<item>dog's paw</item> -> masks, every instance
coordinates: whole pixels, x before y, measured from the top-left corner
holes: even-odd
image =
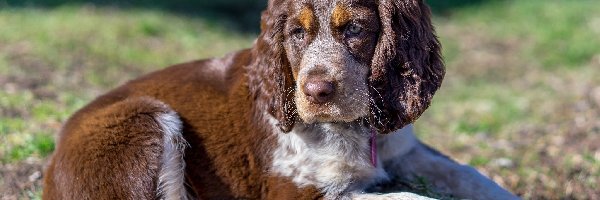
[[[423,196],[421,196],[413,193],[405,192],[402,192],[398,193],[388,193],[384,194],[368,193],[356,193],[352,194],[350,199],[355,200],[433,200],[435,199]]]

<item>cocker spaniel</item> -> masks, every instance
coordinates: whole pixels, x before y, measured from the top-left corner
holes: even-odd
[[[444,68],[440,53],[440,46],[430,20],[430,10],[422,0],[271,0],[262,16],[261,33],[252,48],[236,52],[221,58],[202,60],[172,66],[131,81],[99,97],[70,118],[61,131],[57,147],[45,174],[43,199],[361,199],[408,199],[425,197],[399,191],[384,190],[382,185],[391,185],[400,180],[424,177],[439,190],[459,198],[486,199],[516,199],[513,195],[468,166],[458,164],[421,143],[413,135],[411,125],[429,105],[444,76]]]

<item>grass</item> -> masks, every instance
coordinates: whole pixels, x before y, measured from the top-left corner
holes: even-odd
[[[416,124],[418,134],[424,141],[461,162],[473,165],[500,184],[526,199],[599,199],[600,155],[600,32],[600,2],[590,0],[572,1],[509,0],[482,2],[468,6],[444,11],[444,15],[435,17],[436,26],[444,47],[444,54],[447,66],[447,76],[431,107]],[[250,46],[256,35],[252,33],[231,31],[228,25],[210,18],[139,8],[96,7],[87,5],[68,5],[48,9],[25,7],[0,7],[0,123],[0,193],[10,199],[39,199],[42,166],[54,146],[53,140],[61,125],[72,113],[103,92],[141,74],[173,64],[196,59],[217,56],[239,49]],[[413,187],[428,194],[427,184],[417,181]]]
[[[197,19],[189,19],[166,14],[157,11],[137,10],[124,11],[112,9],[97,9],[93,7],[72,6],[50,10],[34,9],[3,9],[0,13],[0,27],[4,27],[0,32],[0,69],[2,73],[0,80],[4,88],[0,92],[0,103],[3,123],[1,135],[10,142],[1,146],[0,153],[3,161],[25,158],[30,156],[45,157],[53,146],[37,139],[56,131],[60,124],[72,113],[102,91],[142,73],[171,64],[197,58],[221,55],[231,50],[249,46],[252,36],[240,35],[223,30],[217,25]]]
[[[600,24],[599,3],[592,1],[543,1],[524,0],[520,1],[496,1],[456,10],[447,18],[436,18],[437,29],[445,48],[444,53],[448,71],[442,88],[437,94],[431,107],[416,124],[417,131],[424,141],[449,154],[460,162],[473,165],[502,185],[526,199],[600,199],[600,192],[597,188],[600,172],[600,120]]]
[[[550,68],[577,67],[583,67],[594,56],[600,51],[600,42],[597,37],[600,32],[600,20],[596,11],[599,7],[594,1],[590,0],[573,1],[557,0],[546,1],[545,5],[541,6],[538,0],[524,0],[522,1],[492,1],[484,7],[494,7],[494,9],[478,9],[481,7],[473,7],[465,9],[453,17],[453,19],[460,18],[462,22],[471,25],[473,30],[488,29],[491,34],[502,39],[517,39],[530,42],[528,47],[523,49],[521,56],[525,58],[538,58],[541,62],[542,66]]]
[[[40,188],[40,177],[32,179],[28,178],[40,172],[45,159],[54,150],[54,139],[62,124],[71,114],[104,91],[143,73],[172,64],[207,57],[220,56],[235,49],[249,47],[256,35],[250,34],[239,34],[228,30],[218,22],[192,17],[184,17],[155,10],[121,10],[114,8],[98,8],[91,6],[65,6],[52,9],[28,8],[0,8],[0,81],[0,141],[0,188],[0,195],[9,198],[39,198]]]

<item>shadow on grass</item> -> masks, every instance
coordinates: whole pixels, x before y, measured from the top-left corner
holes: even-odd
[[[69,5],[85,5],[109,7],[113,7],[121,9],[152,9],[174,13],[191,17],[200,17],[216,23],[223,24],[236,31],[244,33],[257,33],[259,30],[260,12],[266,7],[266,0],[0,0],[0,9],[4,6],[9,7],[26,7],[51,8]]]
[[[231,27],[235,30],[244,33],[257,33],[259,30],[260,13],[266,6],[266,0],[0,0],[0,9],[2,6],[15,7],[34,7],[51,8],[66,5],[80,4],[115,7],[123,9],[141,8],[161,10],[196,17],[201,17],[217,23],[224,23]],[[435,15],[447,16],[451,14],[453,10],[461,7],[475,5],[496,0],[425,0],[431,6]]]

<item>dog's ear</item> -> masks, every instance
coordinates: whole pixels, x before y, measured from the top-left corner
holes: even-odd
[[[295,88],[294,81],[290,65],[286,55],[283,43],[284,39],[283,32],[287,16],[286,1],[282,0],[275,0],[269,2],[268,8],[262,13],[261,20],[261,33],[256,42],[253,52],[255,60],[249,71],[250,87],[256,93],[255,98],[262,98],[258,101],[263,103],[262,109],[266,109],[274,118],[278,120],[278,126],[284,132],[288,132],[292,129],[297,118],[297,113],[293,98]]]
[[[415,121],[428,107],[435,92],[441,85],[445,71],[440,51],[441,47],[431,23],[429,7],[421,0],[380,0],[379,8],[382,30],[372,62],[371,74],[369,80],[371,87],[370,92],[375,102],[372,108],[371,125],[381,133],[389,133]]]

